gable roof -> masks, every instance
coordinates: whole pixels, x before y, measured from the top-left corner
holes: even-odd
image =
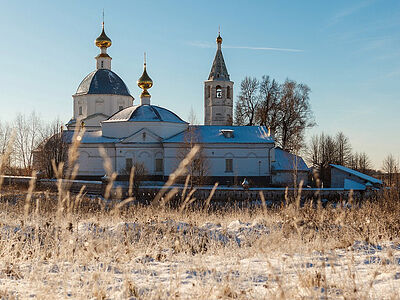
[[[286,151],[285,151],[279,147],[275,147],[275,160],[272,164],[273,169],[277,171],[290,171],[294,170],[295,167],[297,171],[309,171],[309,169],[301,156],[297,156]]]
[[[146,128],[142,128],[129,136],[120,140],[120,143],[135,143],[139,144],[148,143],[160,143],[162,140],[162,138],[150,130]],[[134,141],[135,138],[138,138],[142,133],[142,140],[140,141]],[[148,137],[146,139],[147,133],[150,137],[150,141]]]
[[[189,129],[169,138],[164,140],[163,143],[181,143],[186,141],[188,136],[193,132],[193,134],[197,140],[196,143],[228,143],[251,144],[275,143],[272,136],[268,135],[268,129],[264,126],[224,126],[202,125],[196,125],[194,126],[189,126]],[[224,130],[232,131],[232,137],[228,137],[224,134]]]
[[[382,184],[384,183],[380,180],[373,177],[357,171],[340,165],[331,164],[330,166],[331,166],[338,169],[342,171],[350,174],[365,180],[375,184]]]
[[[121,139],[115,138],[110,138],[102,136],[102,131],[100,130],[98,131],[87,131],[84,133],[80,142],[82,144],[87,144],[108,143],[114,143],[119,141]],[[67,143],[72,143],[73,137],[75,132],[71,130],[72,131],[68,130],[69,131],[63,131],[63,136],[64,136]]]

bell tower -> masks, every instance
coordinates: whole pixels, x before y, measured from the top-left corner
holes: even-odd
[[[219,32],[216,40],[217,44],[217,51],[212,66],[208,79],[204,83],[204,125],[225,125],[229,126],[232,125],[233,111],[233,83],[230,79],[224,60],[221,48],[222,43],[222,39]]]

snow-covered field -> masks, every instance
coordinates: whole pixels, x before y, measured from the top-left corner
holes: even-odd
[[[200,211],[184,211],[150,206],[146,207],[132,206],[118,212],[91,208],[79,212],[60,215],[43,204],[41,209],[30,207],[31,212],[27,217],[25,207],[7,204],[1,207],[0,274],[0,298],[77,299],[214,299],[235,298],[240,299],[309,298],[393,299],[400,298],[400,243],[396,235],[395,220],[385,218],[380,211],[375,213],[375,204],[356,209],[342,208],[322,209],[287,207],[275,210],[254,209],[210,212]]]

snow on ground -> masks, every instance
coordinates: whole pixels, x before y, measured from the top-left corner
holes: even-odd
[[[305,251],[301,248],[296,251],[263,251],[263,244],[257,241],[275,230],[257,221],[246,223],[236,220],[224,225],[210,222],[197,226],[168,219],[160,224],[174,230],[181,239],[175,241],[172,247],[152,251],[152,246],[127,262],[120,262],[113,252],[121,251],[123,237],[128,233],[139,236],[158,229],[154,224],[127,223],[123,222],[110,226],[101,226],[95,223],[80,223],[77,229],[78,240],[70,239],[70,248],[77,242],[90,248],[93,235],[114,244],[105,257],[97,254],[96,246],[91,251],[94,258],[89,260],[54,260],[50,258],[38,260],[27,260],[17,265],[12,262],[1,261],[0,270],[0,295],[46,298],[86,298],[90,296],[99,298],[103,296],[118,299],[133,298],[165,298],[169,297],[215,299],[223,297],[242,298],[298,297],[325,298],[361,297],[376,298],[400,297],[400,246],[393,243],[374,245],[363,242],[354,242],[351,246],[327,251]],[[193,235],[203,239],[207,239],[208,245],[214,243],[217,247],[191,253],[177,251],[186,238],[193,239]],[[21,230],[18,226],[14,227],[3,225],[1,231],[2,239]],[[28,235],[34,228],[24,230],[23,234]],[[135,248],[134,240],[129,247]]]

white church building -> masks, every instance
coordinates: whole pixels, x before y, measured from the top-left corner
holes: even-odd
[[[233,183],[241,182],[245,177],[251,183],[259,185],[272,185],[278,171],[274,166],[286,164],[275,160],[275,139],[264,126],[232,126],[233,110],[233,83],[230,78],[222,53],[222,37],[217,35],[217,50],[208,79],[204,83],[204,125],[190,125],[173,112],[165,108],[151,104],[151,97],[148,91],[154,83],[147,73],[145,61],[143,74],[138,81],[138,86],[143,90],[138,101],[132,96],[123,80],[111,70],[111,59],[106,50],[113,44],[104,32],[104,22],[102,33],[95,41],[96,46],[100,48],[100,54],[96,56],[96,69],[83,79],[73,97],[73,117],[67,124],[66,136],[72,137],[75,129],[84,126],[85,132],[81,139],[78,177],[88,179],[100,178],[105,175],[102,157],[98,148],[103,147],[111,161],[113,171],[122,176],[126,175],[128,170],[137,163],[143,165],[149,180],[165,180],[176,169],[183,157],[183,151],[195,143],[200,145],[202,170],[192,175],[203,175],[208,182]],[[307,165],[300,165],[308,171]]]

